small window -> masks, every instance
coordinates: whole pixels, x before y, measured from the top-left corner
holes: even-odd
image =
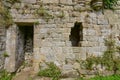
[[[81,46],[80,43],[80,41],[83,41],[83,27],[81,22],[75,22],[74,27],[71,28],[71,33],[69,38],[73,47],[76,47]]]

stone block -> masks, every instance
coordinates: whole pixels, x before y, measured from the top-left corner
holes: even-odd
[[[34,39],[34,46],[33,44],[34,48],[38,48],[41,47],[42,44],[40,39]]]
[[[81,41],[80,43],[82,47],[87,47],[88,45],[88,41]]]
[[[42,47],[52,47],[53,45],[51,41],[47,41],[43,40],[40,42]]]
[[[70,28],[74,27],[74,23],[66,23],[66,27],[69,28]]]
[[[39,32],[42,33],[47,33],[49,29],[50,28],[41,28]]]
[[[73,69],[73,65],[69,64],[65,64],[67,65],[63,65],[63,70],[72,70]]]
[[[66,41],[65,43],[67,47],[68,47],[72,46],[71,41]],[[64,40],[69,40],[69,38],[68,38]]]
[[[73,68],[79,70],[80,70],[81,66],[80,68],[80,63],[75,62],[73,65]]]
[[[46,55],[46,57],[45,61],[49,62],[53,62],[56,61],[55,55],[52,53],[50,53]]]
[[[62,52],[62,47],[51,47],[55,55],[56,54],[61,54]]]
[[[91,54],[98,55],[96,54],[100,52],[100,47],[98,46],[94,47],[87,47],[87,53],[91,55]]]
[[[60,3],[65,4],[72,4],[72,0],[60,0]]]
[[[80,47],[73,47],[72,50],[73,48],[73,53],[80,53]]]
[[[59,3],[59,0],[42,0],[43,3]]]
[[[51,33],[51,37],[54,38],[62,38],[62,34],[58,33]]]
[[[36,3],[36,0],[21,0],[21,2],[26,3]]]
[[[97,16],[97,14],[95,13],[91,13],[90,12],[89,17],[94,18],[98,17]]]
[[[98,19],[97,24],[100,25],[108,25],[109,21],[108,23],[108,20],[103,18],[104,19]]]
[[[85,60],[87,55],[85,54],[87,54],[87,50],[86,47],[80,47],[79,59],[84,60]]]
[[[73,52],[72,47],[63,47],[63,52],[64,54],[71,53]]]
[[[87,35],[93,36],[96,35],[96,31],[93,29],[88,29],[87,31]]]
[[[56,24],[44,24],[44,28],[57,28]]]
[[[98,36],[86,36],[88,37],[87,40],[91,42],[96,42],[100,39],[99,38]]]
[[[66,53],[65,56],[67,59],[75,59],[75,54],[72,53],[74,52],[70,53]]]
[[[1,27],[0,32],[0,36],[3,35],[4,37],[5,33],[5,29],[4,28],[2,29]]]
[[[64,64],[65,64],[65,54],[61,53],[58,53],[56,56],[56,60],[62,63],[61,64],[61,65]]]
[[[95,41],[91,42],[88,42],[88,46],[91,47],[98,46],[99,44],[99,42],[93,42]]]
[[[41,47],[40,50],[41,55],[42,54],[46,54],[45,55],[50,53],[54,53],[51,48],[52,47]]]
[[[61,41],[57,42],[53,42],[53,45],[59,47],[64,47],[65,46],[65,42],[61,42],[63,41],[59,42]]]
[[[110,24],[113,24],[118,23],[119,19],[118,21],[118,15],[114,14],[114,12],[110,10],[106,10],[104,13],[104,14],[108,19]]]

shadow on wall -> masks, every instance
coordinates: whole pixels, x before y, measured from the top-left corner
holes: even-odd
[[[74,27],[71,28],[71,33],[69,37],[69,41],[70,40],[73,47],[80,47],[81,46],[80,41],[83,41],[83,27],[81,22],[75,22]]]

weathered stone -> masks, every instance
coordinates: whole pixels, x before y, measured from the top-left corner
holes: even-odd
[[[80,63],[75,63],[73,64],[74,68],[75,69],[79,70],[80,68]]]
[[[26,3],[36,3],[36,0],[21,0],[21,2]]]
[[[27,49],[31,50],[33,49],[33,62],[34,72],[38,72],[40,64],[46,62],[53,62],[61,68],[68,70],[76,67],[77,68],[80,66],[74,62],[76,59],[85,60],[89,55],[93,55],[97,56],[103,54],[106,49],[105,43],[104,39],[105,39],[110,35],[114,36],[114,39],[117,41],[116,44],[119,45],[119,41],[118,37],[120,33],[120,28],[119,24],[120,20],[120,10],[115,10],[114,12],[109,10],[105,10],[103,15],[103,11],[93,11],[90,7],[90,1],[92,0],[21,0],[21,3],[16,3],[11,7],[10,11],[12,18],[13,16],[13,22],[18,25],[16,25],[17,28],[11,29],[12,26],[8,28],[5,29],[7,29],[7,33],[5,34],[6,31],[2,24],[1,26],[0,24],[0,56],[2,56],[5,51],[7,51],[10,57],[7,57],[5,61],[5,68],[10,70],[7,71],[13,71],[17,68],[14,66],[23,60],[21,58],[22,56],[24,61],[24,54],[20,54],[21,50],[27,47]],[[32,26],[34,27],[33,32],[34,30],[33,37],[33,47],[30,45],[31,41],[26,41],[28,45],[24,46],[22,45],[24,42],[23,37],[17,29],[20,25],[25,27]],[[78,40],[78,45],[73,47],[70,37],[72,30],[72,28],[76,26],[78,24],[74,24],[77,22],[81,24],[82,25],[78,25],[80,32],[74,31],[79,34],[77,36]],[[4,58],[0,58],[0,67],[3,67],[4,62]],[[68,64],[66,64],[66,59],[68,60]],[[18,47],[19,45],[19,50],[17,49]],[[71,73],[73,71],[70,71],[70,75]],[[5,37],[6,34],[6,39]]]
[[[5,66],[4,66],[7,71],[14,72],[16,69],[15,65],[16,65],[15,61],[16,62],[15,56],[16,50],[15,46],[16,48],[15,44],[16,46],[16,32],[15,34],[16,30],[16,26],[15,25],[11,27],[7,30],[7,38],[6,45],[7,43],[6,47],[6,51],[9,56],[9,58],[8,56],[5,60]],[[17,54],[17,56],[18,56],[18,55]]]
[[[119,19],[118,21],[118,16],[111,11],[110,10],[106,10],[108,11],[105,11],[105,15],[108,19],[110,24],[113,24],[118,23]]]
[[[59,3],[59,0],[42,0],[44,4],[45,3]]]
[[[72,0],[63,0],[65,1],[61,0],[60,1],[60,3],[65,4],[72,4]]]

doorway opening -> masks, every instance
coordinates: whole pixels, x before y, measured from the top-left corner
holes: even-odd
[[[83,41],[83,27],[81,22],[75,22],[74,27],[71,28],[71,32],[69,38],[73,47],[80,47],[81,46],[80,41]]]
[[[19,27],[20,31],[22,31],[24,38],[23,36],[24,42],[24,48],[25,54],[27,52],[28,53],[32,53],[33,51],[33,26],[21,26]]]
[[[33,25],[18,25],[17,30],[17,38],[16,42],[17,40],[16,49],[16,68],[19,68],[23,62],[28,63],[26,64],[32,65],[32,63],[30,62],[32,58],[33,53],[32,55],[33,51],[33,41],[34,43],[33,39],[34,35],[34,30]]]

